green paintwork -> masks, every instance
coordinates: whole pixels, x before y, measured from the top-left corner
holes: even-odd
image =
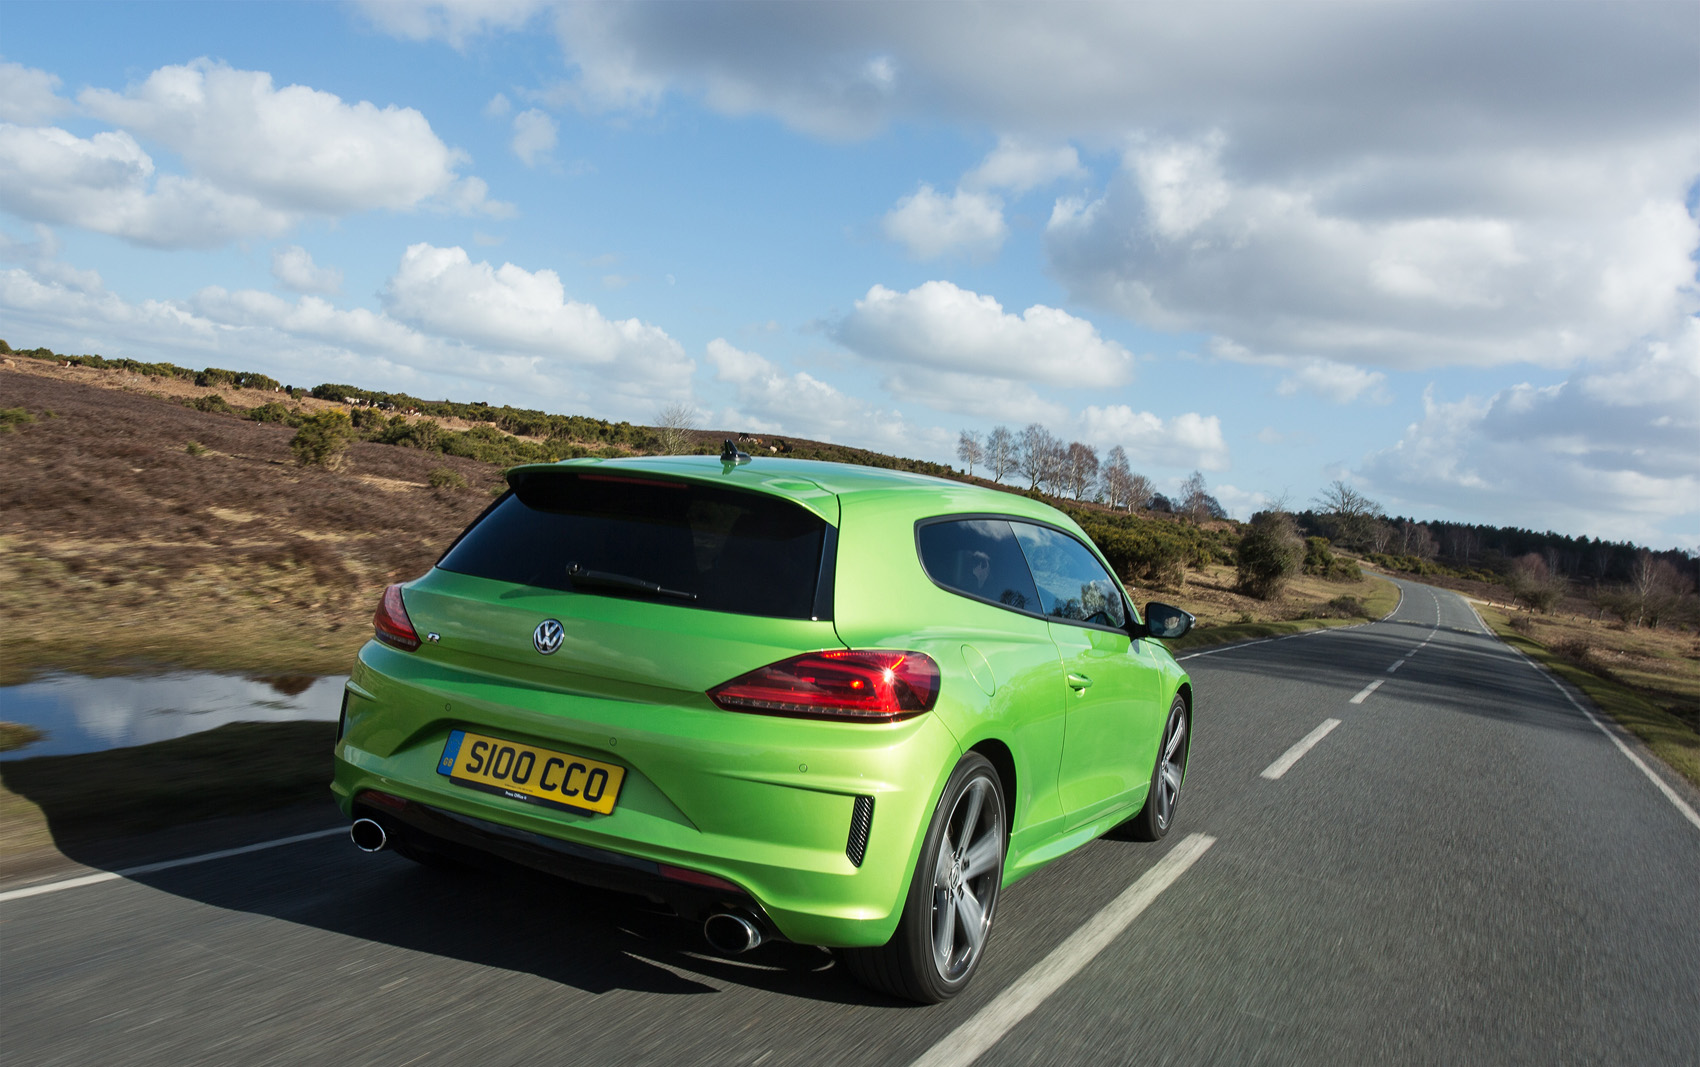
[[[705,456],[563,463],[722,484],[789,498],[839,528],[833,620],[752,618],[670,604],[526,588],[435,569],[402,589],[415,630],[440,636],[409,654],[374,641],[364,646],[351,675],[345,731],[336,748],[334,794],[346,814],[361,790],[378,789],[439,808],[727,878],[753,894],[783,935],[796,942],[840,946],[883,944],[895,928],[924,832],[947,777],[964,752],[977,748],[1014,775],[1005,785],[1012,826],[1005,884],[1134,815],[1144,801],[1168,702],[1191,684],[1166,650],[1153,640],[1016,613],[958,596],[930,582],[916,555],[915,522],[937,515],[994,513],[1046,523],[1091,541],[1060,511],[1018,495],[908,473],[760,457],[736,467]],[[799,652],[833,647],[910,649],[931,655],[942,671],[935,710],[892,725],[826,722],[722,711],[704,693],[716,684]],[[454,728],[467,728],[622,765],[629,771],[615,811],[606,817],[549,809],[458,787],[435,772],[446,737]],[[876,798],[868,851],[859,869],[844,854],[852,807],[858,794]],[[546,617],[560,620],[567,634],[558,653],[543,658],[531,647],[533,628]],[[1092,677],[1090,688],[1070,688],[1070,671]]]

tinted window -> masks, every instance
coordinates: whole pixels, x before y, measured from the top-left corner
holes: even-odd
[[[1041,603],[1020,547],[1007,521],[998,519],[973,519],[936,522],[922,526],[917,534],[922,565],[932,579],[945,587],[972,597],[990,601],[1021,610],[1037,612]]]
[[[1119,588],[1093,554],[1081,543],[1059,531],[1026,523],[1010,523],[1023,550],[1037,585],[1043,612],[1048,616],[1121,628],[1126,624],[1125,607]]]
[[[464,534],[437,565],[446,570],[528,586],[645,599],[734,613],[799,618],[812,617],[826,524],[813,514],[783,499],[695,484],[637,477],[546,472],[517,475],[514,491]]]

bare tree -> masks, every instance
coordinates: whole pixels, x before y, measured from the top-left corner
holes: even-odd
[[[1088,492],[1097,482],[1100,461],[1095,449],[1081,442],[1073,442],[1067,446],[1064,457],[1063,476],[1072,497],[1077,500],[1084,500]]]
[[[1347,485],[1343,480],[1336,480],[1313,501],[1326,520],[1326,527],[1330,537],[1335,543],[1347,547],[1361,548],[1370,542],[1374,522],[1383,515],[1381,505]]]
[[[1128,461],[1125,450],[1122,446],[1116,445],[1111,448],[1106,457],[1100,478],[1101,491],[1106,501],[1112,509],[1119,509],[1127,506],[1130,499],[1130,481],[1133,476]]]
[[[1213,500],[1207,490],[1205,478],[1200,471],[1196,470],[1180,485],[1178,511],[1196,524],[1210,517]]]
[[[956,453],[959,460],[965,464],[967,474],[972,478],[974,465],[984,460],[985,456],[984,448],[978,435],[964,428],[959,435],[959,442]]]
[[[1132,473],[1129,478],[1126,498],[1128,510],[1143,510],[1149,506],[1156,494],[1155,486],[1151,479],[1144,474]]]
[[[698,414],[693,406],[683,401],[676,401],[661,408],[657,414],[655,428],[661,454],[673,455],[688,452],[694,443],[694,431]]]
[[[1007,475],[1015,471],[1017,466],[1017,452],[1014,436],[1007,427],[1000,425],[994,427],[988,434],[985,446],[985,461],[990,465],[995,481],[1001,482]]]
[[[1028,425],[1021,433],[1016,443],[1017,470],[1030,479],[1029,490],[1036,490],[1043,484],[1049,484],[1055,479],[1058,453],[1062,451],[1062,445],[1047,428],[1036,422]]]

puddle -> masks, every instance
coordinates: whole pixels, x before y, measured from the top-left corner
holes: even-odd
[[[269,722],[299,720],[336,720],[346,676],[304,676],[252,677],[186,672],[153,676],[100,678],[69,674],[53,674],[23,685],[0,687],[0,719],[42,730],[44,738],[0,755],[0,760],[72,754],[132,746],[181,737],[235,722]]]

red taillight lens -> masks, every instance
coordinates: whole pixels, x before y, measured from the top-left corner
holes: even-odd
[[[711,699],[722,709],[770,714],[877,722],[895,721],[931,710],[938,696],[940,676],[936,662],[922,652],[871,650],[828,650],[804,654],[757,669],[707,691]]]
[[[373,625],[376,639],[411,653],[419,647],[420,641],[405,610],[399,584],[393,584],[387,587],[373,618]]]

